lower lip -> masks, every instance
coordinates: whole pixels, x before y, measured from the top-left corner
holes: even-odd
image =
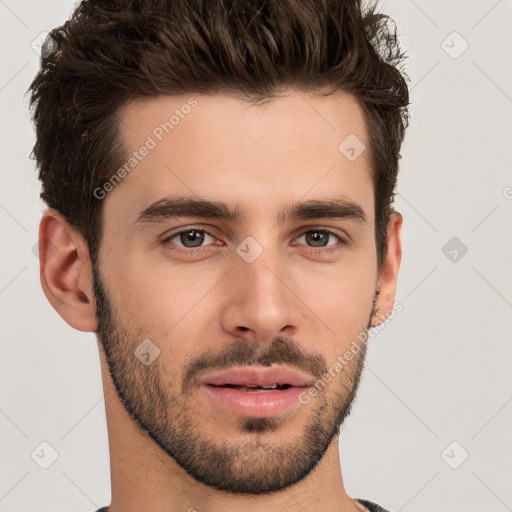
[[[299,395],[307,388],[303,387],[292,387],[282,390],[259,392],[250,392],[238,390],[237,389],[210,385],[203,385],[206,391],[219,403],[227,409],[241,416],[254,417],[269,417],[278,415],[295,405],[300,403],[298,399]]]

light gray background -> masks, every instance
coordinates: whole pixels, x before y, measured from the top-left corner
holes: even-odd
[[[366,371],[354,409],[341,435],[341,460],[346,489],[351,496],[371,499],[394,511],[500,512],[512,509],[512,343],[511,219],[512,215],[512,73],[510,68],[512,5],[510,0],[451,1],[415,0],[382,1],[381,10],[392,15],[398,26],[403,47],[408,50],[407,71],[411,79],[411,123],[403,150],[397,207],[404,215],[403,240],[404,254],[397,296],[404,309],[374,338],[370,345]],[[107,435],[98,356],[94,335],[74,331],[54,312],[41,291],[35,249],[42,206],[33,162],[28,157],[35,139],[23,95],[38,68],[38,54],[30,47],[39,34],[65,21],[71,12],[73,1],[0,0],[1,65],[0,70],[0,156],[1,160],[0,217],[2,252],[0,271],[1,334],[0,481],[0,511],[91,511],[111,501]],[[30,455],[44,441],[50,443],[60,456],[47,470],[39,467]],[[456,246],[441,250],[453,236],[469,249],[465,256]],[[460,56],[464,43],[454,30],[470,45]],[[455,470],[462,459],[466,450],[470,457]]]

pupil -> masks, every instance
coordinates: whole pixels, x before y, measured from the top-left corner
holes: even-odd
[[[323,233],[315,231],[316,232],[310,232],[309,235],[310,239],[313,238],[313,245],[321,247],[325,246],[325,243],[327,239],[327,237],[325,233]],[[320,242],[320,244],[318,245],[314,245],[318,242]]]
[[[197,247],[201,245],[203,241],[204,235],[200,232],[196,230],[191,230],[189,231],[181,234],[181,241],[185,246],[190,247]],[[194,245],[188,245],[186,244],[190,242],[194,243],[192,244]]]

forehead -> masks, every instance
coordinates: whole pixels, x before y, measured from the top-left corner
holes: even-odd
[[[187,195],[238,204],[242,210],[259,215],[282,210],[282,204],[300,200],[345,197],[364,206],[370,221],[373,202],[373,186],[370,173],[368,132],[362,108],[353,96],[339,91],[326,97],[289,90],[277,98],[259,105],[226,95],[185,94],[177,96],[162,96],[130,102],[120,112],[120,133],[125,155],[123,179],[109,192],[108,203],[124,209],[132,222],[137,213],[165,196]]]

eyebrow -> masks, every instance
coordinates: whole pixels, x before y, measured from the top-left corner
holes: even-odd
[[[174,218],[191,217],[200,217],[206,219],[219,219],[234,222],[244,220],[245,216],[239,204],[229,204],[224,202],[181,196],[168,196],[154,202],[138,214],[134,224],[152,223]],[[367,225],[367,219],[363,209],[360,205],[344,197],[335,199],[323,200],[313,200],[297,203],[290,203],[281,209],[278,214],[278,222],[317,219],[350,219]]]

